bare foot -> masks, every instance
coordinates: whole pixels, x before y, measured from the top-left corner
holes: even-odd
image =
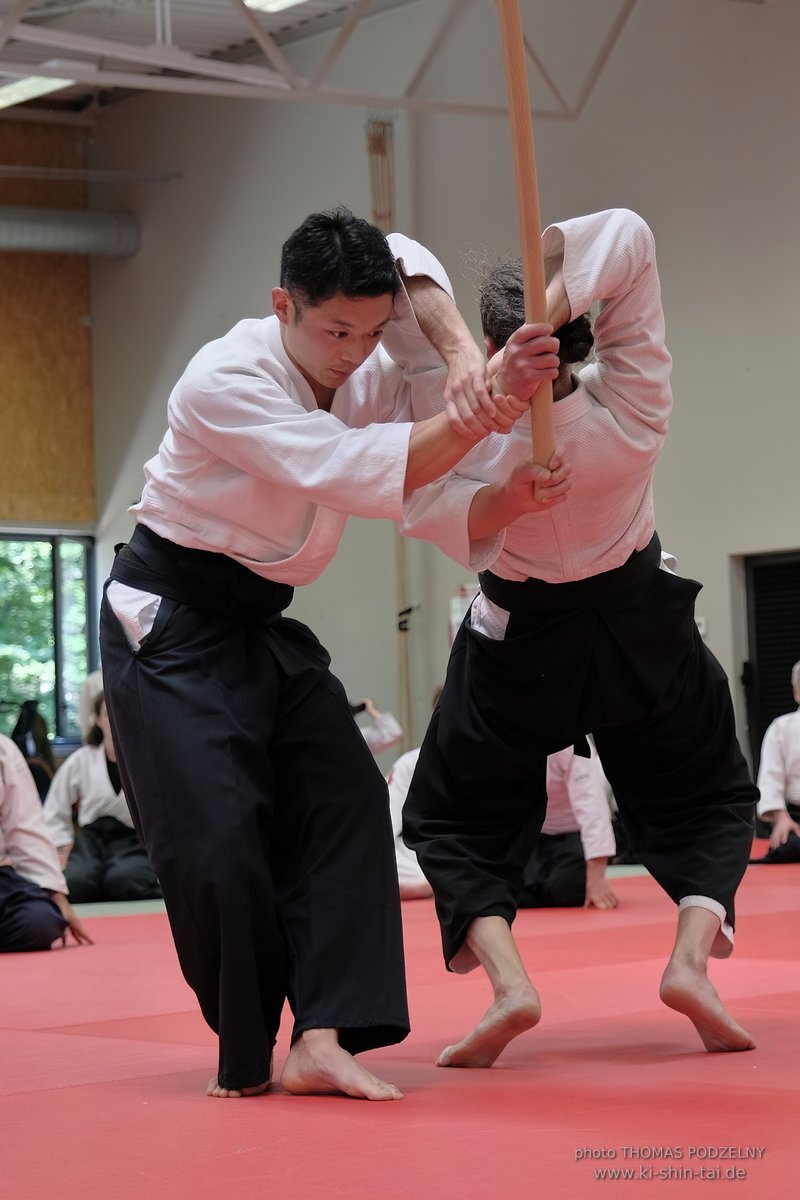
[[[402,1094],[395,1086],[376,1077],[360,1065],[355,1058],[340,1046],[335,1030],[310,1030],[303,1034],[292,1046],[281,1076],[281,1084],[286,1091],[298,1095],[342,1093],[352,1097],[376,1101],[397,1100],[402,1098]]]
[[[537,992],[531,982],[518,985],[497,997],[475,1029],[460,1043],[444,1048],[437,1061],[436,1066],[484,1068],[491,1067],[506,1045],[514,1038],[537,1024],[541,1016],[541,1003]]]
[[[735,1022],[725,1008],[716,990],[702,969],[686,963],[671,961],[666,967],[660,986],[660,997],[667,1006],[687,1016],[695,1026],[708,1052],[725,1052],[755,1049],[755,1043],[749,1034]]]
[[[219,1098],[238,1098],[259,1095],[264,1093],[269,1089],[271,1081],[269,1079],[259,1085],[237,1089],[224,1088],[219,1085],[217,1077],[212,1077],[209,1081],[206,1095]]]

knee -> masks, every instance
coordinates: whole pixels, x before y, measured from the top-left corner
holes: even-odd
[[[585,863],[582,859],[573,869],[554,873],[550,880],[551,907],[579,907],[584,904],[586,896],[586,872]]]
[[[555,907],[580,907],[584,904],[586,896],[585,879],[573,880],[556,881],[551,888],[551,895],[550,906]]]
[[[99,881],[79,873],[64,871],[69,891],[69,899],[72,904],[92,903],[103,899]]]
[[[162,894],[156,877],[149,865],[135,870],[125,870],[109,871],[105,879],[104,894],[107,899],[115,901],[127,901],[159,899]]]
[[[24,912],[18,913],[12,928],[3,931],[3,949],[14,952],[33,952],[49,950],[55,941],[62,936],[67,923],[55,906],[45,900],[27,906]]]

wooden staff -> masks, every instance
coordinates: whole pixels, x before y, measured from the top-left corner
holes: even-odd
[[[526,322],[548,322],[544,267],[541,243],[541,226],[533,134],[523,36],[518,0],[496,0],[503,48],[516,184]],[[539,386],[533,398],[531,408],[531,426],[534,463],[548,467],[555,448],[555,439],[552,406],[553,394],[551,381],[546,381]]]

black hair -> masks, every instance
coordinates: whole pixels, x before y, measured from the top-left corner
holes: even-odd
[[[516,257],[504,260],[491,270],[481,285],[479,301],[481,319],[484,336],[491,339],[497,349],[502,349],[511,336],[525,321],[524,293],[521,260]],[[585,361],[595,343],[588,315],[584,314],[561,326],[553,333],[560,341],[559,357],[562,362],[575,363]]]
[[[85,739],[87,745],[98,746],[102,744],[104,739],[103,730],[95,720]],[[104,693],[101,691],[95,698],[92,706],[95,717],[99,716],[100,710],[104,703]]]
[[[379,229],[341,206],[331,211],[311,214],[289,237],[282,247],[280,282],[300,307],[315,307],[338,294],[351,298],[396,295],[400,288],[400,280],[392,252],[384,235]]]

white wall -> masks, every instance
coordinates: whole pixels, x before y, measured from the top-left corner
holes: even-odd
[[[706,582],[697,610],[706,618],[709,644],[736,681],[744,649],[733,616],[741,610],[730,557],[800,545],[793,493],[800,415],[786,363],[795,339],[795,281],[800,273],[796,212],[800,180],[797,153],[800,91],[794,58],[800,39],[800,13],[791,0],[640,0],[581,117],[574,121],[536,119],[536,145],[543,221],[612,205],[633,206],[647,218],[656,234],[674,370],[675,414],[656,480],[658,528],[686,572]],[[94,263],[93,292],[100,575],[110,564],[113,544],[130,532],[124,509],[140,492],[142,463],[159,445],[169,389],[193,351],[242,316],[266,313],[283,240],[308,212],[341,202],[370,215],[363,111],[357,108],[147,96],[120,104],[103,114],[92,154],[94,165],[110,168],[173,168],[183,173],[176,183],[96,189],[95,206],[132,208],[143,223],[143,249],[134,261]],[[436,115],[397,117],[398,224],[432,247],[450,270],[462,308],[478,333],[472,285],[461,271],[461,248],[483,242],[503,252],[517,249],[515,198],[507,125],[502,119]],[[397,705],[396,603],[393,532],[384,522],[353,521],[336,562],[321,580],[297,596],[292,611],[319,633],[352,695],[369,694],[388,708]],[[447,660],[447,597],[468,574],[430,547],[409,543],[412,675],[417,737]],[[389,92],[412,75],[447,2],[427,0],[367,21],[333,80]],[[530,0],[522,5],[528,32],[562,91],[573,102],[621,1],[615,0]],[[503,103],[502,65],[493,6],[482,0],[464,0],[450,35],[422,84],[422,94]],[[326,44],[320,39],[289,50],[301,70],[318,58]],[[536,106],[553,103],[534,76]]]

